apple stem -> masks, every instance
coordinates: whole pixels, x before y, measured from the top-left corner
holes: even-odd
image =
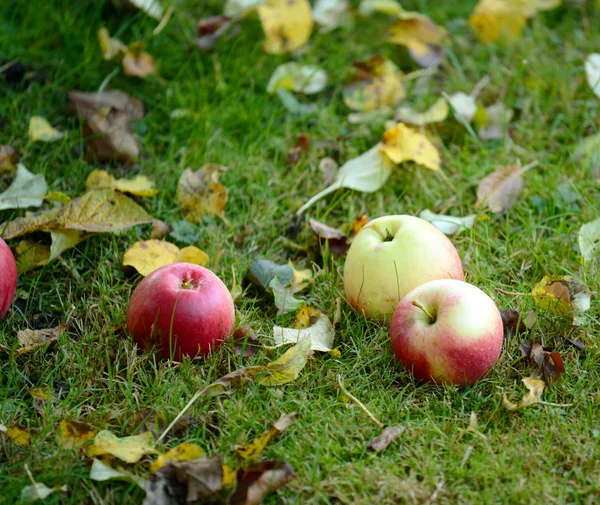
[[[429,318],[431,320],[428,322],[432,323],[435,322],[436,318],[428,311],[426,307],[419,302],[415,300],[416,301],[412,301],[412,305],[417,307],[423,311]]]
[[[182,287],[184,289],[190,289],[192,287],[193,283],[193,281],[192,280],[188,280],[183,282]]]

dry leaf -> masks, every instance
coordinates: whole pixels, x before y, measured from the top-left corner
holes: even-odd
[[[171,230],[171,228],[166,222],[156,219],[153,222],[152,230],[150,235],[150,239],[157,240],[162,240]]]
[[[369,111],[395,105],[405,97],[405,92],[400,71],[394,63],[380,56],[376,56],[365,60],[353,63],[351,69],[353,76],[351,83],[346,86],[343,91],[344,103],[351,109],[357,111]]]
[[[325,33],[333,30],[342,24],[344,18],[347,14],[350,6],[348,0],[316,0],[312,13],[313,20],[321,26],[320,32]]]
[[[436,214],[427,209],[418,214],[420,218],[431,223],[443,232],[444,234],[449,235],[459,233],[464,230],[473,228],[474,225],[477,219],[477,214],[472,214],[467,216],[461,217],[452,216],[440,214]]]
[[[154,188],[154,184],[147,176],[139,175],[132,180],[124,179],[116,179],[110,174],[104,170],[96,169],[89,174],[86,180],[86,190],[111,188],[117,191],[131,194],[135,196],[148,197],[154,196],[159,191]]]
[[[191,246],[181,249],[175,245],[165,241],[155,240],[149,240],[135,243],[131,248],[126,251],[123,257],[123,266],[130,266],[136,269],[142,276],[146,276],[156,269],[169,264],[181,262],[185,262],[205,266],[208,260],[206,253],[195,246]]]
[[[160,454],[155,461],[151,464],[150,469],[151,472],[156,472],[168,464],[173,462],[188,461],[204,457],[205,453],[203,449],[196,444],[185,442],[169,450],[164,454]]]
[[[15,257],[17,264],[18,273],[24,273],[37,267],[46,265],[48,263],[50,256],[50,246],[28,239],[27,240],[20,241],[15,250]]]
[[[483,120],[478,120],[478,113],[475,117],[475,121],[479,128],[478,135],[482,140],[502,139],[508,124],[512,118],[513,114],[513,110],[507,107],[501,101],[483,109]]]
[[[590,308],[591,300],[591,292],[587,286],[571,276],[556,276],[546,275],[540,282],[533,287],[532,294],[537,303],[545,309],[557,314],[570,314],[573,318],[573,324],[577,326],[581,325],[585,321],[583,314]]]
[[[278,89],[282,89],[299,93],[310,94],[314,94],[323,90],[326,86],[328,81],[328,77],[326,72],[318,67],[310,65],[304,65],[294,62],[288,62],[278,66],[273,73],[267,85],[267,92],[271,94],[275,93]]]
[[[16,175],[10,186],[4,192],[0,193],[0,210],[25,208],[30,207],[40,207],[47,192],[47,184],[43,175],[39,174],[34,174],[28,171],[25,166],[20,163],[18,163]]]
[[[127,51],[123,59],[122,64],[125,75],[139,77],[143,78],[149,76],[157,74],[157,65],[153,56],[146,52],[142,51],[137,52]]]
[[[596,258],[600,249],[600,218],[599,218],[591,222],[582,225],[578,234],[578,242],[583,263],[588,263],[596,259]]]
[[[280,358],[267,364],[264,368],[271,374],[260,382],[263,385],[271,386],[282,385],[294,381],[298,376],[304,367],[310,355],[312,354],[310,337],[306,337],[301,340],[295,345],[287,350]]]
[[[13,425],[7,427],[6,433],[8,437],[12,439],[15,445],[22,446],[30,446],[31,437],[29,433],[25,428]]]
[[[292,271],[292,280],[289,287],[292,294],[296,294],[303,291],[308,288],[313,281],[313,273],[311,269],[307,269],[297,270],[291,260],[288,260],[288,264]]]
[[[31,503],[38,500],[43,500],[55,492],[60,491],[64,492],[68,491],[67,485],[58,485],[51,488],[47,486],[43,483],[39,483],[35,481],[27,464],[23,465],[32,484],[24,487],[21,492],[20,501],[22,503]]]
[[[332,254],[343,254],[348,250],[349,246],[348,239],[345,233],[337,229],[324,224],[312,219],[309,222],[312,230],[319,239],[319,241],[322,247],[326,247]]]
[[[111,38],[109,31],[104,26],[97,31],[98,41],[105,60],[109,61],[117,57],[122,57],[127,51],[127,46],[121,41],[115,38]]]
[[[600,53],[592,53],[587,56],[585,63],[585,69],[586,73],[587,81],[594,94],[600,99]]]
[[[0,175],[4,173],[12,173],[17,166],[20,157],[16,150],[12,146],[6,145],[0,145]]]
[[[390,29],[389,42],[407,47],[412,58],[416,63],[423,67],[427,67],[438,64],[445,58],[445,50],[443,46],[443,42],[446,36],[446,30],[436,24],[427,16],[414,12],[400,12],[396,20]]]
[[[529,358],[535,362],[538,366],[538,368],[532,372],[531,377],[535,379],[540,379],[549,384],[556,381],[565,371],[564,364],[561,355],[557,352],[546,351],[541,344],[534,343],[531,347]]]
[[[59,443],[63,449],[71,449],[80,447],[88,441],[96,436],[97,432],[94,427],[86,423],[63,419],[59,424],[59,432],[58,439]]]
[[[96,456],[111,455],[116,457],[128,463],[137,463],[145,454],[156,454],[157,452],[154,448],[154,438],[151,432],[146,432],[139,435],[119,438],[108,430],[103,430],[95,436],[93,444],[86,450],[86,455],[91,458]]]
[[[293,468],[286,461],[268,461],[254,464],[238,470],[237,475],[237,486],[235,491],[228,501],[228,505],[257,505],[272,492],[291,480],[295,475]]]
[[[440,98],[424,112],[418,112],[407,106],[401,106],[396,110],[394,118],[395,120],[417,126],[424,126],[428,124],[440,122],[444,121],[447,117],[449,112],[449,108],[447,100],[443,98]]]
[[[521,318],[519,312],[513,309],[507,308],[500,312],[503,324],[503,331],[505,340],[510,338],[517,334],[526,333],[529,331],[523,320]]]
[[[235,330],[232,337],[234,344],[234,350],[235,354],[243,357],[244,358],[250,357],[256,354],[261,347],[260,343],[253,329],[247,326],[245,326]]]
[[[440,169],[440,157],[438,151],[426,137],[403,124],[401,123],[391,129],[384,132],[382,139],[382,143],[379,147],[389,158],[393,162],[398,164],[407,161],[413,161],[430,169],[436,171]]]
[[[228,193],[226,188],[219,183],[219,178],[222,171],[227,170],[223,166],[212,164],[207,164],[195,172],[188,168],[184,170],[179,180],[177,188],[177,200],[182,209],[182,213],[187,220],[191,222],[199,222],[204,215],[215,216],[219,216],[225,219],[225,209]]]
[[[359,6],[359,13],[364,16],[368,16],[376,12],[378,12],[398,17],[404,13],[404,11],[400,4],[395,0],[362,0]]]
[[[199,37],[195,39],[195,43],[200,49],[209,50],[213,48],[224,34],[232,27],[232,18],[225,16],[210,16],[210,17],[202,19],[198,22],[198,33]],[[240,25],[233,25],[238,29]]]
[[[134,483],[144,489],[148,486],[148,481],[130,472],[120,469],[118,470],[111,467],[98,459],[94,458],[90,472],[89,479],[96,481],[119,480]]]
[[[32,116],[29,121],[28,134],[31,141],[36,142],[36,141],[49,142],[60,140],[64,135],[64,134],[53,128],[49,122],[44,118],[40,116]]]
[[[242,457],[245,459],[256,459],[260,457],[265,447],[279,434],[293,424],[297,414],[294,412],[290,414],[282,414],[278,420],[266,431],[257,437],[250,443],[242,446],[235,447],[235,451]]]
[[[370,220],[368,216],[366,215],[361,215],[353,220],[351,227],[352,231],[352,235],[356,235]]]
[[[307,42],[312,32],[313,24],[311,7],[308,0],[267,0],[256,8],[266,37],[263,46],[265,52],[271,54],[280,54],[297,50]]]
[[[302,133],[298,135],[294,144],[288,151],[287,158],[288,164],[294,166],[299,163],[305,153],[309,150],[310,146],[310,137],[306,134]]]
[[[501,213],[511,208],[516,202],[520,195],[524,185],[524,181],[522,176],[524,169],[518,165],[509,165],[494,172],[483,178],[479,184],[477,191],[477,199],[476,206],[484,205],[495,213]]]
[[[334,328],[329,318],[323,314],[319,314],[315,321],[308,327],[302,328],[286,328],[278,326],[274,326],[273,331],[274,338],[276,345],[280,345],[292,343],[297,343],[305,339],[309,339],[311,343],[311,350],[331,353],[334,341]]]
[[[387,427],[383,430],[381,434],[371,440],[367,445],[368,447],[372,449],[376,452],[381,452],[394,442],[398,437],[401,434],[406,430],[405,426],[401,424],[395,426]]]
[[[513,411],[533,405],[541,401],[541,397],[546,385],[544,381],[531,378],[524,378],[522,380],[529,392],[516,404],[509,401],[504,393],[501,393],[503,404],[508,411]]]
[[[475,97],[466,94],[462,92],[458,92],[451,95],[444,95],[446,99],[452,107],[453,110],[458,119],[465,121],[466,123],[470,123],[476,115],[478,108]]]
[[[32,329],[21,330],[17,332],[17,338],[20,346],[15,350],[15,354],[17,355],[30,352],[42,346],[45,346],[54,342],[58,339],[61,333],[66,329],[67,325],[60,325],[52,329],[30,330]]]

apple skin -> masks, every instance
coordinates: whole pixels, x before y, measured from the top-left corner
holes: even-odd
[[[17,283],[17,269],[14,257],[10,249],[3,239],[0,238],[0,320],[5,315],[13,300],[15,295]]]
[[[486,374],[493,367],[501,353],[503,341],[503,325],[500,313],[492,299],[480,289],[466,282],[455,280],[435,280],[419,286],[407,294],[398,305],[393,315],[390,328],[392,350],[399,361],[420,380],[464,386],[472,384]],[[435,319],[434,321],[418,306],[413,305],[413,301],[420,303]]]
[[[389,215],[372,220],[359,231],[349,248],[344,268],[344,286],[346,299],[355,310],[369,318],[389,321],[398,303],[409,291],[426,282],[438,279],[452,279],[463,280],[464,276],[460,257],[451,241],[435,226],[420,218],[404,215]],[[386,237],[394,239],[385,241]]]
[[[222,344],[232,332],[235,324],[235,311],[232,297],[224,283],[209,269],[196,265],[181,262],[163,266],[152,272],[140,282],[130,298],[127,314],[127,331],[143,351],[149,351],[154,348],[159,349],[163,357],[180,361],[183,356],[195,357],[199,355],[205,356]]]

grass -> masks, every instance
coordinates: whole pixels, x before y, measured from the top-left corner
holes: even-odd
[[[423,108],[442,92],[469,91],[486,73],[491,77],[480,98],[486,105],[501,99],[517,111],[510,126],[512,141],[478,142],[450,118],[435,130],[443,142],[444,171],[451,182],[407,163],[396,170],[385,188],[371,195],[341,190],[317,204],[308,214],[332,225],[348,223],[358,215],[415,214],[426,208],[462,215],[472,212],[478,180],[501,165],[538,160],[539,165],[527,173],[525,191],[511,211],[479,222],[473,230],[452,238],[462,257],[468,280],[492,296],[500,308],[510,307],[538,315],[531,337],[552,348],[569,328],[569,322],[539,309],[531,298],[502,295],[494,287],[527,293],[546,274],[579,276],[594,292],[586,323],[575,337],[587,344],[584,352],[561,347],[567,373],[544,394],[544,400],[572,407],[535,406],[513,414],[502,409],[498,390],[517,400],[524,392],[521,380],[532,368],[519,357],[518,340],[507,341],[498,364],[487,378],[466,389],[416,384],[392,357],[386,328],[364,319],[344,305],[335,340],[342,356],[312,358],[297,381],[279,389],[249,383],[228,397],[202,398],[191,408],[188,425],[165,440],[165,447],[192,440],[234,467],[240,464],[232,448],[266,429],[283,412],[298,411],[297,423],[267,447],[262,457],[287,459],[298,476],[265,503],[424,504],[569,503],[590,505],[600,501],[599,360],[597,287],[600,275],[596,264],[581,266],[577,244],[578,227],[600,215],[597,184],[585,165],[572,161],[572,146],[585,136],[598,132],[600,103],[586,85],[582,59],[600,45],[598,8],[568,5],[534,18],[518,43],[508,47],[484,46],[475,40],[466,20],[475,2],[404,1],[404,6],[424,12],[451,30],[452,55],[433,79],[408,84],[408,102]],[[230,286],[233,268],[240,279],[254,259],[292,260],[318,274],[308,298],[331,315],[342,292],[343,259],[319,250],[309,257],[290,246],[290,241],[317,246],[305,222],[293,236],[294,210],[325,185],[317,163],[323,155],[343,161],[363,152],[379,140],[384,125],[349,125],[341,91],[349,62],[378,53],[391,57],[406,71],[416,70],[402,49],[384,43],[385,18],[372,17],[351,28],[313,36],[300,62],[319,64],[329,72],[331,85],[315,98],[319,115],[293,118],[265,88],[272,71],[289,56],[267,56],[260,50],[261,30],[256,20],[245,20],[241,35],[219,44],[213,54],[203,54],[190,43],[196,19],[220,13],[219,2],[178,2],[175,16],[164,32],[149,42],[148,49],[159,61],[164,84],[116,75],[109,84],[143,100],[148,114],[136,127],[142,143],[142,159],[133,167],[109,165],[114,175],[146,174],[157,180],[160,195],[142,202],[151,214],[170,223],[182,219],[173,196],[181,169],[215,161],[229,168],[221,180],[229,191],[226,222],[210,218],[197,225],[200,247],[212,257],[209,265]],[[123,436],[146,431],[140,417],[150,410],[164,426],[173,419],[198,388],[234,369],[271,360],[278,354],[262,352],[243,362],[228,344],[208,359],[172,364],[138,352],[122,330],[129,295],[140,279],[122,273],[122,254],[134,241],[149,237],[147,225],[121,234],[93,237],[45,267],[20,276],[16,301],[0,325],[0,344],[13,348],[18,330],[69,323],[69,329],[56,346],[20,356],[0,355],[0,422],[28,427],[33,437],[30,447],[19,447],[0,435],[0,503],[15,503],[28,480],[23,464],[27,464],[38,482],[69,485],[70,491],[50,496],[45,503],[141,504],[144,493],[123,483],[90,482],[88,459],[56,445],[57,425],[64,418],[80,419]],[[95,91],[115,67],[102,59],[94,32],[103,24],[128,44],[150,33],[157,23],[144,15],[115,12],[108,2],[62,2],[52,1],[0,7],[0,61],[18,60],[47,79],[16,90],[0,81],[0,143],[14,145],[28,169],[45,174],[51,189],[75,196],[83,192],[87,175],[100,164],[86,161],[79,124],[67,115],[66,92],[72,89]],[[369,451],[365,444],[380,431],[356,405],[342,402],[337,377],[345,377],[347,388],[387,425],[402,423],[408,428],[397,443],[379,455]],[[239,324],[250,324],[267,343],[273,324],[288,325],[294,316],[277,316],[269,302],[250,296],[242,298],[237,314]],[[29,116],[43,115],[68,135],[59,143],[33,144],[26,139]],[[300,132],[310,134],[314,147],[296,167],[287,166],[286,153]],[[27,389],[47,385],[55,397],[37,410]],[[474,410],[486,438],[464,431]],[[576,205],[566,206],[560,195],[566,186],[576,194]],[[195,118],[170,119],[170,110],[191,109]],[[11,211],[1,211],[0,222],[16,217]]]

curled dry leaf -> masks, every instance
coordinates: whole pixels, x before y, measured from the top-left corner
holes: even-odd
[[[257,437],[250,443],[242,446],[238,446],[234,449],[239,455],[245,459],[256,459],[260,457],[265,447],[278,435],[292,425],[298,413],[293,412],[289,414],[282,414],[278,420],[266,431]]]
[[[438,151],[430,141],[423,135],[415,131],[400,122],[395,127],[384,132],[379,149],[387,155],[391,161],[398,164],[407,161],[413,161],[430,169],[436,171],[440,169],[440,157]]]
[[[107,28],[101,27],[97,32],[98,43],[103,54],[103,58],[108,61],[109,61],[117,57],[121,57],[127,52],[127,46],[123,42],[118,39],[111,37]]]
[[[86,455],[91,458],[104,455],[111,455],[120,459],[128,463],[137,463],[145,454],[156,454],[157,452],[154,448],[154,438],[151,432],[147,432],[133,436],[119,438],[108,430],[103,430],[96,435],[92,445],[86,450]]]
[[[503,324],[504,339],[512,338],[516,334],[526,333],[529,331],[518,311],[514,309],[508,308],[500,312]]]
[[[446,30],[436,24],[427,16],[414,12],[400,12],[397,19],[391,27],[388,41],[395,44],[406,46],[412,59],[419,65],[423,67],[427,67],[438,64],[445,58],[446,51],[443,46],[444,39],[446,38]]]
[[[182,249],[171,243],[165,241],[155,240],[149,240],[135,243],[131,248],[126,251],[123,257],[123,266],[130,266],[136,269],[142,276],[146,276],[156,269],[169,264],[181,262],[185,262],[203,266],[207,265],[208,259],[208,255],[200,249],[194,246],[189,246]]]
[[[528,390],[524,397],[516,404],[509,401],[504,393],[501,393],[504,407],[509,411],[515,411],[538,403],[541,401],[541,397],[546,385],[544,381],[532,378],[524,378],[522,380]]]
[[[591,300],[591,292],[587,286],[571,276],[556,276],[546,275],[539,283],[534,286],[532,293],[536,302],[545,309],[557,314],[570,314],[573,318],[573,324],[577,326],[581,325],[584,321],[583,314],[590,308]]]
[[[0,145],[0,175],[4,173],[12,173],[17,166],[20,157],[16,150],[12,146],[6,145]]]
[[[87,137],[86,142],[89,156],[96,156],[99,161],[109,161],[114,158],[120,161],[134,163],[139,156],[140,150],[138,142],[132,130],[132,122],[142,120],[144,113],[142,102],[119,90],[111,90],[98,93],[88,93],[73,91],[68,94],[70,105],[74,115],[84,122],[83,134]]]
[[[394,106],[406,96],[400,70],[394,63],[380,55],[365,60],[353,63],[351,67],[352,80],[343,90],[344,103],[352,110],[365,112],[379,109],[385,106]]]
[[[400,424],[395,426],[387,427],[381,432],[381,434],[371,440],[367,445],[370,448],[376,452],[381,452],[394,442],[406,429],[404,425]]]
[[[555,351],[546,351],[541,344],[532,343],[530,353],[528,357],[539,366],[532,372],[531,377],[535,379],[540,379],[549,384],[557,380],[565,371],[564,363],[560,354]]]
[[[306,44],[312,32],[313,24],[311,6],[308,0],[266,0],[256,8],[266,37],[263,47],[265,52],[271,54],[280,54],[294,51]]]
[[[333,254],[343,254],[348,250],[349,246],[348,239],[345,233],[335,228],[331,227],[313,219],[309,219],[310,227],[318,238],[322,246],[327,248]]]
[[[150,469],[151,472],[156,472],[168,464],[173,462],[188,461],[205,457],[205,452],[201,447],[196,444],[185,442],[169,450],[164,454],[160,454],[155,461],[151,464]]]
[[[157,74],[157,64],[153,56],[146,52],[142,51],[127,51],[123,58],[122,64],[124,75],[143,78]]]
[[[31,503],[38,500],[43,500],[55,492],[68,492],[68,485],[57,485],[50,488],[46,484],[35,481],[29,469],[27,464],[25,464],[25,469],[28,476],[32,483],[32,485],[28,485],[23,488],[21,492],[20,499],[20,503]]]
[[[43,117],[39,116],[32,116],[29,121],[28,134],[30,139],[34,142],[38,141],[47,142],[52,142],[60,139],[65,135],[54,128],[53,128],[49,122]]]
[[[0,193],[0,210],[25,208],[32,207],[40,207],[47,192],[47,184],[43,175],[30,173],[25,166],[20,163],[18,163],[16,175],[10,186],[4,192]]]
[[[227,190],[219,181],[220,174],[227,168],[220,165],[212,164],[206,164],[195,172],[188,168],[184,170],[179,180],[177,188],[177,201],[181,208],[185,219],[191,222],[199,222],[204,215],[215,216],[219,216],[225,220],[225,208],[228,194]]]
[[[67,419],[63,419],[59,424],[58,442],[63,449],[71,449],[80,447],[88,441],[96,436],[97,432],[94,427],[87,423],[74,421]]]
[[[259,340],[254,330],[248,326],[243,326],[235,330],[232,338],[234,343],[234,351],[236,355],[240,355],[244,358],[250,357],[256,354],[261,347]]]
[[[511,208],[516,202],[520,195],[524,185],[524,181],[522,175],[526,169],[517,165],[510,165],[496,171],[482,179],[477,189],[477,199],[476,206],[484,205],[495,213],[501,213]]]
[[[408,106],[401,106],[396,110],[394,118],[396,120],[416,126],[424,126],[430,124],[444,121],[447,117],[449,112],[449,108],[447,100],[444,97],[440,98],[424,112],[418,112]]]
[[[263,385],[271,386],[282,385],[294,381],[298,376],[306,364],[309,357],[312,353],[311,346],[312,346],[310,336],[299,340],[297,344],[290,348],[281,356],[278,359],[267,364],[264,368],[270,375],[260,382]]]
[[[64,324],[50,329],[33,330],[29,329],[21,330],[17,332],[17,338],[20,346],[15,350],[15,354],[17,355],[30,352],[42,346],[45,346],[54,342],[58,339],[60,335],[68,326]]]
[[[297,343],[307,338],[311,340],[311,347],[312,351],[330,352],[332,351],[334,340],[334,329],[333,325],[328,317],[317,310],[318,314],[314,319],[310,321],[310,326],[299,328],[286,328],[275,325],[273,329],[274,338],[276,345],[280,345],[292,343]],[[305,307],[299,311],[298,319],[304,317],[299,313],[314,308],[309,307]]]
[[[295,474],[293,469],[286,461],[268,461],[250,465],[237,471],[237,486],[235,491],[229,500],[228,505],[257,505],[263,501],[268,495],[294,478]]]

